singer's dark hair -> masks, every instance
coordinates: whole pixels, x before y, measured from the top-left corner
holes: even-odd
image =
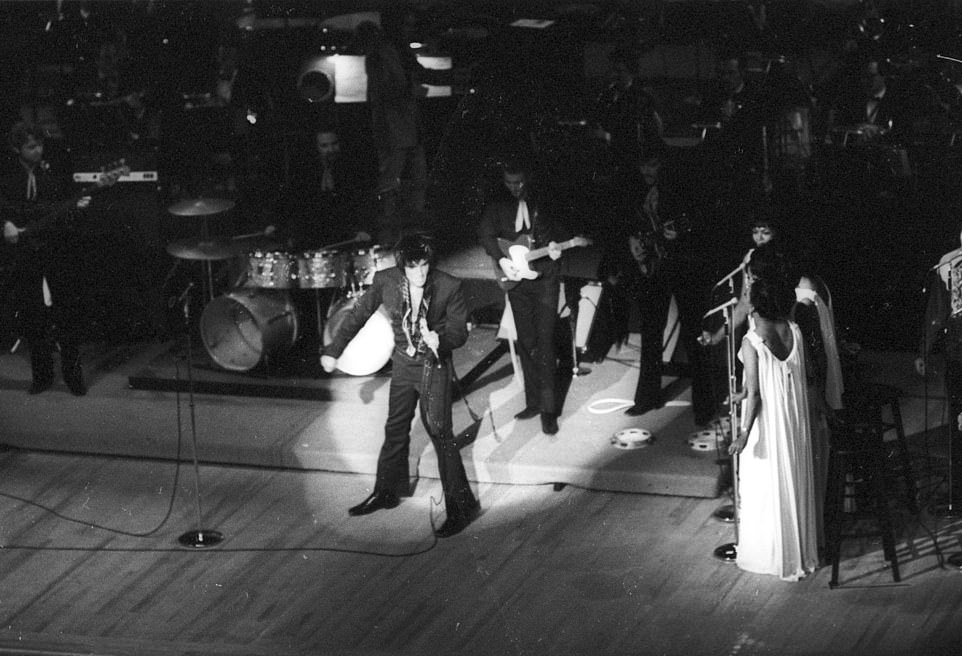
[[[431,265],[435,263],[436,253],[433,237],[427,233],[419,232],[401,237],[395,246],[395,257],[397,266],[401,268],[424,261]]]
[[[788,317],[795,302],[795,296],[794,287],[790,285],[783,279],[762,277],[754,280],[751,285],[750,296],[751,305],[760,317],[772,320],[783,319]]]

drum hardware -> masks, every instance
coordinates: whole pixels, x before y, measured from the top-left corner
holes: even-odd
[[[232,258],[238,254],[238,247],[228,240],[217,238],[201,239],[187,238],[173,241],[167,244],[166,250],[170,255],[179,259],[212,261]]]
[[[168,208],[168,212],[174,216],[189,217],[199,217],[201,221],[201,233],[200,238],[202,242],[211,241],[208,218],[209,216],[228,211],[234,207],[234,201],[221,199],[201,199],[186,200],[176,203]],[[213,277],[211,263],[211,258],[204,258],[198,257],[190,259],[199,259],[203,261],[204,282],[206,287],[204,291],[204,297],[209,300],[213,300],[214,296],[213,289]],[[223,257],[219,257],[215,259],[227,259],[234,254]]]
[[[194,282],[189,282],[177,301],[182,303],[185,325],[187,360],[188,390],[191,430],[192,455],[194,474],[196,524],[198,528],[184,533],[177,539],[181,545],[197,548],[206,548],[220,543],[224,538],[223,534],[217,531],[199,528],[203,524],[200,496],[199,468],[197,453],[197,444],[193,379],[192,341],[191,334],[190,307],[190,293],[194,286]]]
[[[168,212],[176,216],[191,217],[203,217],[217,214],[228,211],[234,207],[235,202],[231,200],[221,199],[210,199],[201,198],[197,199],[180,201],[169,207]]]

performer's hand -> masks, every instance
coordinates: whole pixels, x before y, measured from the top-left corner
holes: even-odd
[[[558,242],[550,241],[547,247],[548,249],[548,256],[553,260],[558,260],[562,255],[562,250],[557,243]]]
[[[738,392],[733,395],[726,398],[725,403],[739,403],[743,401],[747,396],[747,392],[743,390]]]
[[[521,279],[520,272],[513,262],[508,257],[502,257],[499,261],[499,265],[508,280],[515,282],[519,281]]]
[[[437,354],[440,342],[438,333],[429,329],[426,319],[422,318],[420,324],[421,336],[426,346],[430,348],[433,353],[437,356]]]
[[[337,365],[337,359],[331,356],[327,355],[322,355],[320,359],[320,363],[325,372],[332,373],[335,369]]]
[[[6,221],[4,224],[3,235],[5,241],[11,244],[15,244],[18,243],[20,234],[23,230],[19,228],[10,221]]]
[[[85,209],[90,206],[91,200],[91,196],[85,196],[80,198],[77,202],[76,207],[79,209]]]
[[[921,376],[925,376],[926,372],[926,367],[925,360],[922,356],[915,358],[914,365],[915,369],[917,373]]]
[[[741,453],[744,449],[746,445],[748,437],[743,431],[739,431],[738,437],[732,441],[728,448],[729,455],[736,455]]]
[[[666,240],[671,241],[678,239],[678,232],[675,228],[673,222],[668,222],[663,225],[662,232],[663,235]]]

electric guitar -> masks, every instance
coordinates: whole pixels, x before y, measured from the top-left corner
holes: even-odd
[[[682,215],[677,219],[672,219],[663,222],[659,230],[641,231],[629,236],[629,245],[632,255],[638,264],[639,270],[643,277],[653,277],[662,262],[670,257],[670,242],[664,235],[664,230],[673,230],[679,235],[676,239],[691,232],[691,223],[686,213]]]
[[[107,166],[97,177],[94,183],[85,187],[67,199],[51,204],[45,213],[38,219],[27,220],[24,225],[19,225],[15,219],[8,219],[16,228],[16,235],[13,241],[7,238],[6,231],[4,235],[5,241],[16,244],[20,234],[28,230],[32,233],[41,233],[48,230],[56,223],[83,198],[95,192],[113,185],[123,176],[131,173],[123,158]]]
[[[498,245],[503,255],[509,259],[518,271],[517,276],[507,277],[499,264],[495,261],[495,271],[502,289],[508,291],[524,280],[532,280],[537,278],[540,274],[530,268],[529,262],[548,256],[549,250],[547,246],[533,249],[531,247],[531,237],[527,235],[522,235],[513,241],[498,238]],[[592,240],[582,237],[575,237],[556,245],[563,251],[575,247],[584,247],[592,244]]]

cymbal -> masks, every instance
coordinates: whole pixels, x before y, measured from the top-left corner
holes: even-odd
[[[188,238],[173,241],[167,244],[166,249],[169,254],[179,259],[198,260],[218,260],[229,259],[239,254],[239,250],[236,243],[229,240],[214,238],[206,240]]]
[[[176,203],[168,208],[168,212],[175,215],[188,217],[197,216],[204,216],[216,214],[227,211],[234,207],[235,202],[231,200],[208,198],[200,198],[198,199],[186,200]]]

